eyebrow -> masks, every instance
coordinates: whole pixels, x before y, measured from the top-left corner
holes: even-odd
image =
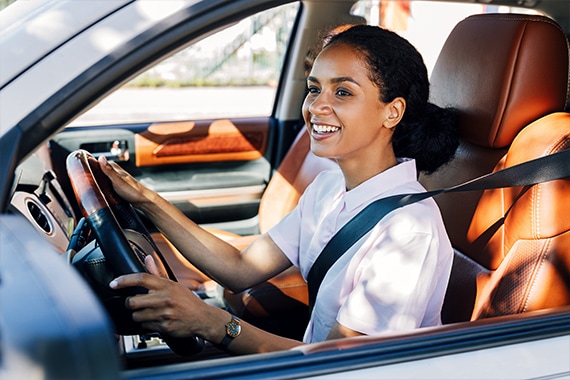
[[[336,77],[338,78],[333,78],[332,77],[331,82],[336,84],[344,82],[350,82],[360,86],[360,84],[352,78],[350,77]],[[316,78],[312,76],[308,76],[307,79],[309,81],[315,82],[316,83],[320,83],[320,81]]]

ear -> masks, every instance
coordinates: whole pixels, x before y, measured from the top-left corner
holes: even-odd
[[[387,104],[388,115],[383,124],[386,128],[392,129],[400,122],[403,117],[406,107],[406,103],[405,99],[401,97],[394,98],[394,100]]]

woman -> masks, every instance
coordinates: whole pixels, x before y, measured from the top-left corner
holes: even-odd
[[[303,114],[311,139],[311,149],[316,155],[337,160],[340,170],[322,172],[307,189],[296,208],[277,225],[241,252],[200,228],[159,195],[143,186],[117,166],[101,159],[100,164],[120,195],[144,212],[189,261],[218,283],[234,291],[240,291],[272,277],[292,265],[298,266],[305,277],[324,246],[341,226],[373,200],[399,193],[426,191],[417,181],[417,171],[432,172],[449,160],[457,147],[457,138],[451,112],[429,104],[427,72],[420,55],[407,41],[393,33],[377,27],[355,26],[329,39],[314,62],[307,80],[308,92],[303,107]],[[452,250],[435,202],[430,199],[404,207],[388,215],[331,267],[320,288],[303,342],[307,343],[350,336],[374,334],[440,324],[440,313],[451,267]],[[179,337],[197,335],[234,353],[251,353],[288,349],[303,343],[268,333],[236,319],[226,311],[203,303],[182,285],[152,274],[134,274],[119,277],[111,282],[112,289],[141,285],[149,290],[148,294],[128,298],[127,305],[133,311],[133,318],[147,328]],[[151,258],[146,264],[151,273],[157,273]]]

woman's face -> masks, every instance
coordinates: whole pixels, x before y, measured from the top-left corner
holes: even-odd
[[[303,114],[311,139],[311,150],[318,156],[336,159],[341,165],[344,160],[366,160],[381,156],[379,149],[385,149],[387,143],[391,145],[391,128],[383,127],[390,114],[390,105],[381,101],[379,88],[370,79],[368,68],[358,51],[347,45],[339,44],[324,49],[316,59],[308,78],[308,92],[303,105]]]

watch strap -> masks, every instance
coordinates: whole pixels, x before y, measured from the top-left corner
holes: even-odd
[[[233,340],[234,338],[227,334],[226,334],[222,340],[218,345],[220,348],[227,349],[229,345]]]
[[[223,349],[227,349],[229,345],[239,334],[235,336],[230,335],[228,332],[228,325],[232,323],[240,324],[241,320],[237,317],[233,315],[231,315],[231,320],[225,326],[224,324],[225,331],[225,335],[221,342],[217,345],[219,347]]]

